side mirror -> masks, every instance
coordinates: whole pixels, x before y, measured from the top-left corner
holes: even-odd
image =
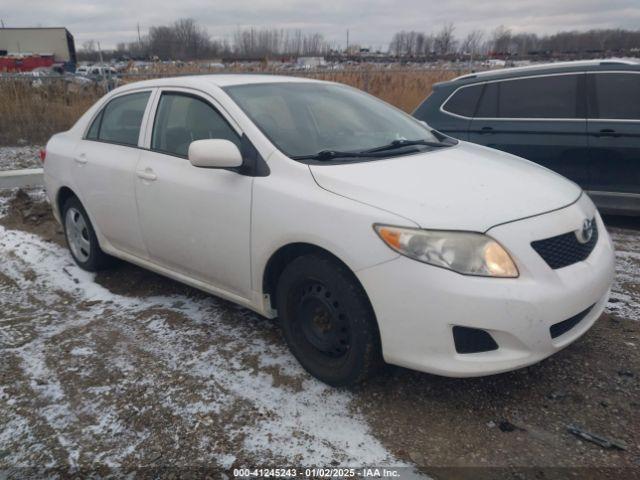
[[[205,139],[193,141],[189,146],[188,153],[188,158],[192,165],[196,167],[209,168],[229,168],[240,167],[243,162],[242,156],[237,146],[229,140],[217,139]]]

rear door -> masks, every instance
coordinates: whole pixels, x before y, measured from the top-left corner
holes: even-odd
[[[485,86],[469,132],[469,141],[505,151],[540,164],[565,176],[585,188],[590,187],[586,113],[586,82],[584,73],[546,75],[487,82]]]
[[[92,220],[103,235],[115,248],[129,254],[140,257],[146,257],[146,251],[139,228],[135,194],[135,168],[141,152],[139,145],[142,135],[141,126],[146,115],[152,90],[144,90],[119,95],[110,100],[93,120],[86,134],[76,147],[72,175],[82,201]]]
[[[592,166],[592,191],[613,192],[624,194],[640,194],[640,72],[598,72],[588,74],[589,96],[589,108],[588,131],[589,150]]]

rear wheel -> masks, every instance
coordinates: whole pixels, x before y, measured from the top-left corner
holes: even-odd
[[[284,270],[279,281],[277,293],[277,307],[285,338],[293,354],[307,371],[325,383],[335,386],[343,386],[359,383],[374,374],[382,364],[379,336],[376,321],[367,297],[361,287],[348,269],[327,256],[313,254],[300,257],[292,261]]]
[[[67,244],[75,261],[82,269],[93,272],[104,268],[108,266],[112,263],[113,258],[103,252],[100,247],[92,225],[86,212],[79,200],[75,197],[71,197],[64,202],[62,213],[64,230]]]

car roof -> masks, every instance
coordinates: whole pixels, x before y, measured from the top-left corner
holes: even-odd
[[[200,89],[206,90],[212,86],[223,87],[239,85],[257,84],[264,83],[327,83],[319,80],[297,77],[272,75],[270,74],[206,74],[204,75],[192,75],[161,78],[130,83],[118,88],[117,91],[122,91],[147,87],[180,87]]]
[[[490,70],[462,75],[450,81],[440,83],[439,85],[457,85],[469,83],[476,83],[482,81],[558,73],[582,71],[594,71],[625,70],[640,71],[640,61],[633,59],[624,59],[612,58],[610,59],[605,59],[535,64],[519,67],[511,67],[500,69]]]

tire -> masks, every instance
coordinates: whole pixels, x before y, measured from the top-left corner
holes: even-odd
[[[113,258],[102,251],[99,244],[94,230],[86,211],[77,197],[71,197],[65,201],[62,210],[62,220],[66,241],[73,258],[77,265],[83,269],[90,272],[95,272],[104,269],[112,264]]]
[[[278,284],[276,300],[280,320],[286,342],[299,363],[313,376],[330,385],[338,387],[358,384],[371,377],[383,365],[378,328],[374,313],[365,292],[348,269],[328,256],[312,254],[295,258],[282,272]]]

